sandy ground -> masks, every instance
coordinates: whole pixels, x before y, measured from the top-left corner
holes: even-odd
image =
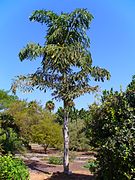
[[[30,172],[30,180],[44,180],[50,178],[50,175],[47,175],[43,173],[34,172]]]

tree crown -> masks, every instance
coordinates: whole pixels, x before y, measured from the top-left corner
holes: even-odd
[[[46,91],[49,87],[49,89],[53,90],[52,96],[56,99],[60,99],[70,101],[81,95],[85,93],[89,93],[98,89],[98,86],[90,86],[89,82],[90,82],[92,78],[97,81],[103,81],[110,78],[109,72],[105,69],[98,67],[92,66],[92,60],[91,55],[89,51],[90,44],[90,40],[86,32],[89,29],[91,21],[94,17],[85,9],[77,9],[70,13],[62,13],[59,15],[51,11],[41,10],[34,11],[30,18],[30,21],[35,21],[47,25],[47,31],[46,40],[44,46],[39,45],[34,43],[28,44],[19,52],[19,57],[22,62],[25,58],[26,59],[32,60],[38,57],[42,57],[41,66],[35,73],[29,74],[26,76],[18,76],[13,83],[12,89],[15,93],[16,88],[20,88],[25,91],[32,91],[35,87],[41,90]]]

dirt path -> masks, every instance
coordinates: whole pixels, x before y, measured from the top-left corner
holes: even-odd
[[[30,180],[44,180],[50,178],[50,176],[40,172],[30,172]]]
[[[86,163],[88,159],[93,158],[93,153],[79,152],[76,153],[76,157],[75,158],[70,164],[70,170],[72,171],[71,175],[67,176],[61,172],[63,172],[63,166],[61,165],[50,165],[46,159],[50,157],[51,156],[58,156],[60,155],[58,151],[50,149],[47,155],[43,152],[41,147],[37,146],[35,146],[35,148],[29,153],[28,153],[21,157],[25,162],[29,169],[30,173],[30,180],[47,180],[45,179],[52,180],[91,180],[93,179],[93,175],[91,174],[90,173],[88,169],[84,168],[84,164]]]

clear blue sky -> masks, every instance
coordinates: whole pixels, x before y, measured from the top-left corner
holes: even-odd
[[[39,65],[39,60],[32,62],[27,61],[23,62],[19,62],[18,54],[21,48],[22,48],[29,42],[36,42],[43,43],[46,32],[45,27],[37,23],[30,22],[28,18],[34,10],[41,9],[53,10],[58,13],[62,11],[66,12],[70,12],[77,8],[86,8],[92,13],[94,17],[90,30],[88,34],[91,40],[91,50],[93,61],[93,65],[97,65],[105,68],[109,70],[111,74],[111,80],[100,84],[101,89],[110,89],[112,86],[115,90],[119,90],[121,84],[124,90],[128,84],[131,80],[132,75],[135,74],[135,0],[66,0],[12,0],[0,0],[0,70],[0,89],[4,89],[6,90],[10,89],[11,83],[13,78],[18,75],[22,74],[26,74],[34,71]],[[18,92],[17,95],[21,98],[32,100],[41,100],[43,105],[50,97],[49,93],[45,94],[38,91],[31,94],[25,94]],[[93,96],[89,95],[85,95],[75,101],[77,108],[87,108],[88,105],[93,102]],[[56,104],[57,108],[62,103],[57,102]]]

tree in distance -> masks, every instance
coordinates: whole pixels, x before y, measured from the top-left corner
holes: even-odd
[[[54,122],[54,116],[49,113],[48,115],[48,112],[44,112],[44,117],[38,124],[32,125],[31,130],[32,143],[33,142],[35,142],[41,145],[44,149],[45,154],[47,153],[47,149],[49,146],[57,148],[60,148],[61,150],[62,140],[62,133],[61,126],[57,123]]]
[[[29,74],[25,76],[21,75],[16,77],[12,85],[13,92],[16,92],[17,88],[23,91],[32,91],[36,88],[42,91],[46,92],[48,89],[52,91],[52,95],[54,99],[63,101],[64,113],[63,133],[64,141],[64,159],[63,163],[64,169],[64,173],[69,174],[69,140],[68,125],[69,117],[68,119],[69,109],[69,102],[73,101],[76,98],[86,93],[94,92],[98,90],[98,86],[91,86],[90,83],[92,79],[99,81],[103,81],[110,78],[110,74],[106,69],[98,67],[92,66],[92,60],[91,55],[89,51],[90,45],[90,40],[86,33],[90,26],[93,16],[85,9],[77,9],[70,13],[62,13],[59,15],[53,12],[54,11],[38,10],[34,11],[30,18],[30,21],[38,22],[42,24],[46,24],[47,28],[47,33],[45,37],[45,42],[43,46],[39,44],[33,43],[29,43],[20,51],[19,56],[21,61],[28,59],[31,61],[39,57],[42,57],[41,65],[36,72]]]
[[[9,95],[9,91],[1,90],[0,91],[0,110],[4,110],[8,108],[9,108],[9,106],[17,100],[18,100],[18,97],[13,95]]]
[[[54,102],[50,100],[46,102],[45,109],[46,109],[50,112],[54,110],[55,106]]]

